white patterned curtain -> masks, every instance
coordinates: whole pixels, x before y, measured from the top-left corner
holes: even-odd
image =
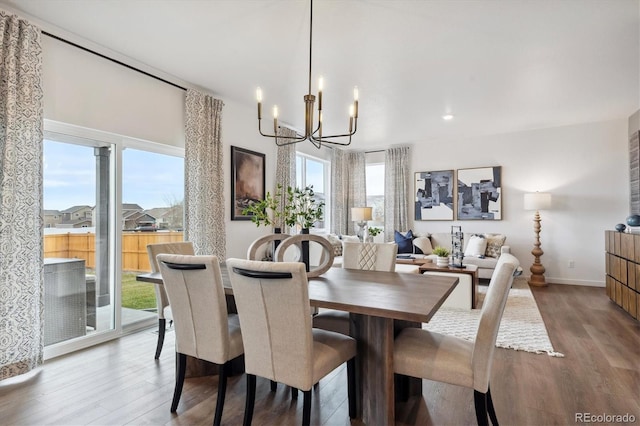
[[[42,232],[43,228],[42,195],[43,107],[41,34],[38,28],[14,15],[10,15],[0,10],[0,355],[0,380],[26,373],[42,364],[44,347],[43,330],[43,253]]]
[[[221,120],[224,103],[200,92],[188,89],[186,97],[185,148],[185,239],[194,243],[194,252],[199,255],[216,255],[220,261],[225,261],[226,255],[223,150]]]
[[[296,155],[295,144],[278,146],[277,151],[276,181],[273,194],[277,193],[277,186],[281,185],[282,188],[279,200],[279,209],[282,214],[286,201],[286,191],[288,186],[295,187],[296,179]],[[278,136],[296,137],[296,131],[282,126],[278,128]],[[281,217],[280,222],[275,225],[281,228],[282,232],[286,232],[284,221]]]
[[[411,183],[410,178],[410,147],[394,147],[385,150],[385,212],[384,216],[385,232],[385,241],[393,241],[394,237],[394,230],[404,231],[408,230],[409,225],[408,208],[408,204],[412,197],[410,194]]]
[[[331,199],[332,203],[331,220],[331,232],[340,235],[354,235],[356,232],[354,224],[351,218],[351,207],[361,207],[366,205],[366,183],[365,174],[366,168],[365,153],[360,151],[346,151],[339,149],[333,149],[332,154],[332,175],[331,179],[332,183],[332,190]]]

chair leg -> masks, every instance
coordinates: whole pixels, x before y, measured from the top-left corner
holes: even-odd
[[[487,405],[489,416],[490,419],[493,426],[499,426],[499,425],[495,411],[490,390],[490,388],[488,388],[487,395]]]
[[[298,389],[293,387],[291,389],[291,397],[293,400],[297,400],[298,396]]]
[[[213,424],[215,426],[220,426],[221,420],[224,404],[226,391],[227,379],[229,373],[230,367],[230,363],[229,361],[224,364],[220,366],[219,377],[218,391],[216,407],[214,419]]]
[[[175,413],[180,399],[185,377],[186,369],[186,361],[187,359],[185,354],[179,353],[176,352],[176,379],[173,399],[170,411]]]
[[[302,426],[309,426],[310,424],[311,401],[311,396],[312,392],[313,391],[309,390],[307,391],[303,391],[303,413]]]
[[[277,389],[277,382],[272,380],[270,381],[271,391],[271,392],[275,392]]]
[[[245,406],[245,410],[244,417],[243,426],[250,426],[252,422],[253,412],[255,399],[256,383],[256,375],[247,374],[247,385]]]
[[[475,409],[478,426],[488,426],[487,407],[487,394],[474,390],[474,397]]]
[[[159,359],[163,346],[164,339],[165,335],[166,319],[162,318],[163,319],[159,319],[158,338],[157,342],[157,346],[155,354],[155,359]]]
[[[355,374],[356,370],[355,357],[347,361],[348,390],[349,417],[354,420],[357,416],[356,409],[356,376]]]

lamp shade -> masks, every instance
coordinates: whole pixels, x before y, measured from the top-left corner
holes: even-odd
[[[351,216],[353,221],[367,221],[372,220],[372,207],[354,207],[352,208],[351,209]]]
[[[551,203],[551,193],[536,192],[534,193],[526,193],[524,196],[524,210],[546,210],[550,209]]]

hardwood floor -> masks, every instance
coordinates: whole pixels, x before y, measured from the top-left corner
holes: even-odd
[[[532,288],[556,351],[566,354],[564,359],[496,348],[492,378],[492,392],[497,415],[502,425],[551,425],[576,424],[575,413],[618,415],[631,414],[640,423],[640,323],[634,320],[608,299],[603,288],[551,285],[546,288]],[[8,386],[0,384],[0,425],[211,425],[215,406],[217,380],[215,376],[187,379],[177,414],[169,413],[174,381],[173,332],[167,332],[165,348],[159,361],[153,359],[157,335],[151,329],[67,356],[48,361],[38,374],[28,381]],[[474,424],[473,391],[454,386],[424,381],[424,396],[397,405],[397,425],[459,425]],[[316,425],[350,425],[346,397],[346,368],[342,367],[321,381],[319,390],[314,391],[311,420]],[[277,392],[271,394],[268,381],[258,379],[254,425],[298,425],[302,418],[302,396],[296,401],[291,400],[288,388],[279,385]],[[243,416],[245,384],[244,376],[234,376],[229,381],[222,424],[241,425]]]

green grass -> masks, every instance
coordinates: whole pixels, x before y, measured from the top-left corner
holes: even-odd
[[[156,309],[156,302],[154,285],[152,284],[136,281],[136,277],[137,273],[123,271],[122,276],[122,307],[141,310],[142,309]]]

